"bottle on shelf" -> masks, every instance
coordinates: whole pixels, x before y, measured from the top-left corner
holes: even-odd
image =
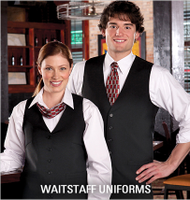
[[[35,35],[34,43],[35,41],[35,46],[38,46],[38,39]]]
[[[20,66],[23,66],[23,57],[21,55],[19,60],[20,62]]]
[[[48,42],[48,38],[46,36],[45,38],[45,44],[49,43]]]
[[[15,63],[15,58],[13,54],[11,57],[11,65],[13,65],[14,67]]]
[[[51,41],[57,41],[57,39],[53,36],[51,36]]]

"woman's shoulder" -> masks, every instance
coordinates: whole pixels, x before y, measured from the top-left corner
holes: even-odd
[[[22,101],[16,105],[13,109],[12,114],[13,115],[19,116],[24,114],[24,112],[27,100],[24,100]]]

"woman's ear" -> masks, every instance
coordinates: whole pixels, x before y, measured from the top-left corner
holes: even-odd
[[[39,73],[42,75],[41,68],[41,66],[39,64],[37,67]]]
[[[73,64],[72,63],[70,69],[70,73],[69,76],[71,73],[73,68]]]

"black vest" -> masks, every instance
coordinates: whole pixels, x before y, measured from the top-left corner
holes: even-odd
[[[83,97],[90,99],[99,109],[103,117],[105,128],[105,136],[112,160],[113,174],[112,184],[117,185],[141,185],[135,180],[136,174],[136,170],[140,168],[144,164],[152,162],[153,158],[152,135],[155,117],[158,108],[152,104],[149,95],[149,81],[152,64],[138,57],[136,57],[121,91],[116,101],[112,107],[110,105],[107,97],[103,74],[103,64],[105,55],[93,58],[87,61],[85,66],[83,87],[82,91]],[[113,194],[111,198],[152,198],[152,195],[136,194]]]
[[[23,125],[23,129],[25,136],[25,154],[26,159],[24,169],[21,178],[23,185],[23,198],[39,199],[48,198],[65,199],[86,198],[88,195],[83,193],[79,194],[72,192],[71,194],[67,193],[68,190],[63,191],[63,189],[56,191],[55,187],[50,193],[46,192],[43,194],[40,184],[44,187],[46,185],[56,186],[57,190],[62,185],[86,185],[87,181],[86,162],[87,156],[83,140],[83,133],[85,129],[85,124],[83,116],[82,103],[82,97],[73,94],[74,106],[74,110],[68,106],[66,108],[60,120],[54,130],[51,133],[46,126],[41,114],[37,108],[36,104],[28,109],[32,99],[28,99],[26,106]]]

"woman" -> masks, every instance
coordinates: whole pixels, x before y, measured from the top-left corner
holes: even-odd
[[[7,135],[5,142],[5,150],[1,155],[1,171],[7,172],[24,167],[21,177],[21,181],[23,186],[23,198],[62,198],[67,199],[92,198],[108,199],[111,194],[101,194],[98,189],[98,185],[109,185],[111,181],[111,169],[110,158],[104,138],[103,129],[103,122],[99,112],[95,105],[88,100],[70,93],[66,86],[73,66],[73,61],[68,47],[57,41],[53,41],[43,46],[40,51],[37,62],[38,66],[38,71],[43,76],[34,93],[33,97],[18,104],[13,110],[10,120]],[[96,189],[92,187],[87,186],[97,185]]]

